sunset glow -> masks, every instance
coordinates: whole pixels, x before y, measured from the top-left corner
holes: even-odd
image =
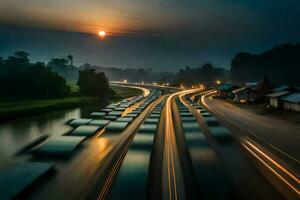
[[[98,34],[100,37],[101,38],[105,38],[106,34],[106,32],[104,31],[99,31]]]

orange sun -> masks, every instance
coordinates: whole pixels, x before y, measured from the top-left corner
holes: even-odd
[[[106,34],[106,32],[101,30],[101,31],[98,32],[98,34],[100,37],[101,38],[105,38]]]

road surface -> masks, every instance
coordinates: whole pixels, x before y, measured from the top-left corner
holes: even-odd
[[[17,196],[26,199],[120,199],[172,199],[243,199],[247,200],[258,199],[297,199],[298,182],[299,178],[288,173],[292,168],[295,172],[299,166],[297,162],[299,154],[296,145],[300,141],[296,134],[288,132],[281,137],[282,140],[288,139],[292,146],[281,146],[280,135],[284,131],[292,131],[280,126],[277,131],[267,123],[258,122],[251,118],[252,122],[246,121],[250,116],[232,108],[210,98],[211,92],[202,92],[197,89],[180,91],[170,88],[151,87],[151,91],[143,86],[144,95],[124,110],[120,118],[128,116],[134,117],[127,127],[115,132],[105,128],[100,130],[93,136],[86,139],[68,158],[48,157],[39,157],[26,152],[13,158],[22,162],[30,162],[55,163],[54,168],[51,173],[41,178],[21,191]],[[272,169],[278,170],[277,160],[269,152],[261,149],[264,141],[267,145],[263,146],[271,151],[270,143],[279,149],[284,156],[279,156],[286,165],[278,161],[281,168],[280,174],[287,182],[275,178],[271,179]],[[188,96],[199,93],[203,94],[202,103],[206,110],[198,104],[191,101]],[[235,136],[243,133],[239,129],[250,131],[257,135],[256,140],[247,136],[242,138]],[[288,183],[292,184],[296,191],[287,193]],[[134,100],[133,98],[121,102],[118,106]],[[276,132],[277,137],[268,138],[272,132]],[[35,149],[47,142],[41,142]],[[241,127],[234,128],[235,123]],[[268,165],[262,167],[265,161]],[[163,94],[159,91],[165,90]],[[270,170],[266,166],[271,166]]]
[[[243,141],[251,147],[255,146],[255,150],[257,145],[260,148],[259,151],[263,151],[265,158],[284,170],[278,169],[276,173],[279,178],[287,184],[291,184],[290,189],[299,195],[299,188],[300,180],[299,182],[300,166],[300,150],[299,152],[300,137],[299,133],[300,127],[299,125],[282,120],[266,116],[259,115],[240,108],[232,104],[222,100],[213,98],[214,92],[209,92],[201,97],[200,101],[204,107],[216,115],[223,124],[230,128],[232,132],[238,140]],[[285,174],[287,173],[291,175],[282,175],[281,173]],[[279,173],[278,171],[284,171],[288,171]],[[279,186],[277,187],[281,188],[283,187]]]

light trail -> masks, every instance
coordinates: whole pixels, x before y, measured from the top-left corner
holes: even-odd
[[[189,90],[183,91],[170,95],[166,101],[166,108],[165,113],[166,111],[165,132],[165,142],[164,140],[165,146],[164,152],[163,169],[163,199],[177,200],[178,199],[185,199],[185,191],[183,177],[182,172],[179,155],[177,147],[175,132],[174,127],[172,107],[172,102],[175,96],[176,96],[193,92],[198,90],[192,89],[194,90]]]
[[[247,139],[245,139],[242,145],[258,160],[268,169],[282,181],[296,194],[299,199],[300,197],[300,189],[299,191],[300,186],[300,182],[299,178],[279,163],[272,158],[260,148],[252,142]]]
[[[257,144],[253,142],[246,138],[242,138],[242,146],[255,158],[272,173],[288,187],[297,197],[298,198],[300,198],[300,184],[299,175],[296,175],[284,166],[277,161],[270,155],[262,150],[262,148]],[[299,161],[283,151],[269,143],[264,141],[264,140],[248,130],[245,131],[249,133],[249,134],[262,141],[272,149],[274,149],[276,153],[277,152],[278,152],[299,163]],[[215,93],[215,91],[206,94],[201,97],[201,101],[203,105],[207,108],[210,108],[206,102],[205,101],[206,97]],[[219,114],[225,119],[227,119],[220,112]],[[225,121],[227,121],[234,126],[234,124],[233,124],[227,120]]]
[[[156,85],[149,84],[145,84],[137,83],[139,84],[129,83],[124,83],[124,80],[123,82],[121,81],[110,81],[110,85],[116,84],[121,85],[119,84],[126,86],[130,86],[134,85],[145,86],[147,87],[152,86],[160,88],[173,89],[178,89],[183,90],[180,87],[170,86],[156,84]]]
[[[98,200],[103,200],[105,199],[108,192],[114,180],[115,176],[116,175],[119,168],[127,152],[128,146],[129,148],[130,143],[129,142],[123,150],[121,154],[121,155],[117,161],[113,166],[107,179],[97,199]]]
[[[300,161],[295,158],[286,152],[282,150],[278,147],[266,141],[261,137],[252,132],[252,131],[244,129],[244,131],[258,140],[263,142],[265,144],[271,148],[275,151],[278,152],[289,159],[298,164],[300,164]],[[208,105],[205,100],[206,97],[211,95],[215,93],[216,93],[216,91],[212,91],[212,92],[206,94],[201,97],[201,102],[205,107],[210,109],[219,114],[223,119],[225,121],[233,126],[237,126],[234,124],[226,118],[227,117],[220,112],[216,111],[217,110],[213,108]],[[239,115],[244,117],[246,117],[243,115]]]
[[[102,200],[106,199],[108,193],[115,178],[121,164],[127,152],[133,138],[135,132],[147,115],[158,103],[162,101],[162,96],[158,99],[143,111],[138,118],[133,121],[121,134],[121,136],[118,140],[114,142],[114,145],[110,145],[109,147],[110,147],[106,154],[111,153],[109,154],[115,153],[116,156],[118,150],[120,150],[120,154],[116,161],[117,162],[114,162],[110,168],[111,169],[108,173],[107,177],[104,183],[104,184],[100,190],[97,197],[97,200]],[[111,155],[110,159],[114,157]],[[102,163],[98,162],[100,163],[98,164],[104,164]]]
[[[115,84],[111,83],[110,85],[114,86],[123,87],[131,88],[138,89],[143,91],[143,96],[145,97],[149,95],[150,94],[150,90],[146,88],[137,86],[126,85],[122,84]]]

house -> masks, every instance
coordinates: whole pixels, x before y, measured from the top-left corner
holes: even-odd
[[[295,92],[281,98],[281,99],[283,102],[283,109],[285,110],[289,110],[293,111],[300,112],[300,94],[299,92]]]
[[[259,86],[260,82],[245,82],[244,84],[246,88],[252,88],[253,89]]]
[[[287,85],[282,85],[278,87],[277,87],[272,90],[273,92],[284,91],[290,91],[291,89],[291,87]]]
[[[281,90],[283,91],[279,90],[278,91],[264,95],[268,98],[269,102],[269,107],[278,108],[283,109],[283,103],[280,98],[286,96],[291,93],[289,91]]]
[[[254,101],[258,101],[261,96],[261,94],[255,90],[247,87],[242,87],[244,88],[237,89],[232,91],[233,95],[234,93],[234,97],[233,101],[237,103],[256,102]]]
[[[232,91],[240,88],[240,87],[229,83],[225,83],[221,85],[220,86],[218,89],[218,95],[217,93],[218,97],[224,98],[233,97],[235,96],[233,94]]]

